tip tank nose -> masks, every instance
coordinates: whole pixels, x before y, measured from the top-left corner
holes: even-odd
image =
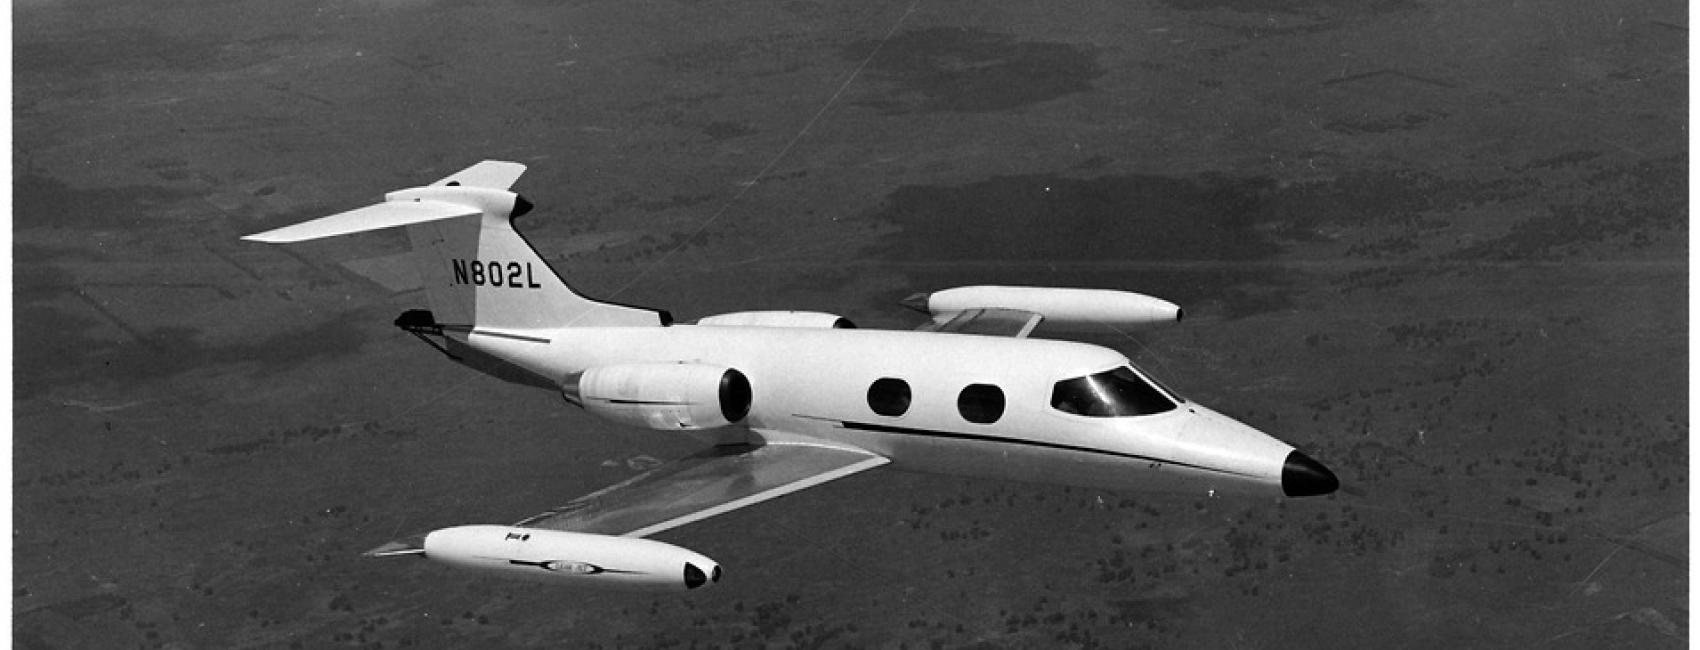
[[[722,575],[721,569],[717,564],[709,563],[710,569],[706,572],[693,563],[687,562],[684,566],[684,583],[687,589],[696,589],[705,585],[719,582]]]
[[[1338,489],[1339,482],[1336,476],[1320,463],[1296,450],[1287,455],[1281,474],[1281,485],[1284,493],[1290,497],[1313,496],[1330,494]]]

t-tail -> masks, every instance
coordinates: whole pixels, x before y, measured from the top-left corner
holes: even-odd
[[[515,162],[483,161],[430,185],[389,192],[382,203],[248,236],[243,240],[282,244],[398,227],[405,228],[430,311],[406,311],[395,323],[429,342],[425,334],[443,335],[444,345],[432,344],[459,361],[472,362],[446,333],[520,336],[563,327],[651,327],[671,324],[668,312],[594,300],[574,292],[513,226],[512,220],[532,210],[532,204],[509,189],[526,168]],[[503,377],[532,383],[530,378]]]

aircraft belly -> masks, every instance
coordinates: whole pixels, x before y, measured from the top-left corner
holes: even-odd
[[[945,439],[899,440],[890,456],[896,469],[981,478],[994,478],[1039,483],[1051,483],[1110,489],[1126,487],[1127,481],[1142,472],[1129,468],[1125,461],[1081,452],[1039,448],[1029,449],[982,442]]]
[[[892,459],[890,467],[903,471],[1065,485],[1111,490],[1199,493],[1240,493],[1265,494],[1280,489],[1273,477],[1266,478],[1159,457],[1055,441],[1039,437],[957,431],[935,431],[856,421],[835,421],[822,418],[798,418],[785,430],[807,432],[798,437],[857,448]]]

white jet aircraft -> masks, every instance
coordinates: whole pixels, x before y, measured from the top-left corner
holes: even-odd
[[[1298,497],[1332,493],[1339,483],[1330,471],[1292,446],[1173,393],[1111,348],[1027,337],[1038,324],[1132,326],[1180,320],[1181,309],[1157,298],[1120,291],[977,286],[916,295],[903,302],[932,316],[919,331],[858,330],[836,314],[781,311],[737,312],[677,325],[667,312],[593,300],[574,292],[511,225],[533,206],[509,189],[526,167],[512,162],[484,161],[431,185],[391,192],[378,204],[246,237],[256,242],[287,243],[400,226],[410,238],[431,310],[407,310],[395,323],[460,363],[507,380],[558,390],[584,411],[630,426],[700,435],[711,443],[705,450],[508,526],[478,525],[445,528],[378,547],[369,556],[418,555],[471,570],[550,582],[652,589],[696,589],[721,579],[717,563],[688,549],[640,538],[884,465],[903,470],[1124,490],[1235,491]]]

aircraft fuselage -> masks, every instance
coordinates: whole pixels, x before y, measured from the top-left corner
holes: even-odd
[[[1162,413],[1104,418],[1067,413],[1052,404],[1060,382],[1131,365],[1124,355],[1103,347],[1070,341],[880,330],[673,325],[661,328],[568,328],[520,333],[478,330],[455,337],[472,347],[555,382],[595,367],[639,363],[696,363],[734,368],[748,378],[751,394],[749,414],[738,425],[698,432],[720,444],[795,439],[842,444],[887,456],[897,469],[953,475],[1000,478],[1121,490],[1166,490],[1294,494],[1294,447],[1156,386],[1176,404]],[[876,413],[876,381],[887,391],[901,381],[907,406],[897,414],[889,403]]]

